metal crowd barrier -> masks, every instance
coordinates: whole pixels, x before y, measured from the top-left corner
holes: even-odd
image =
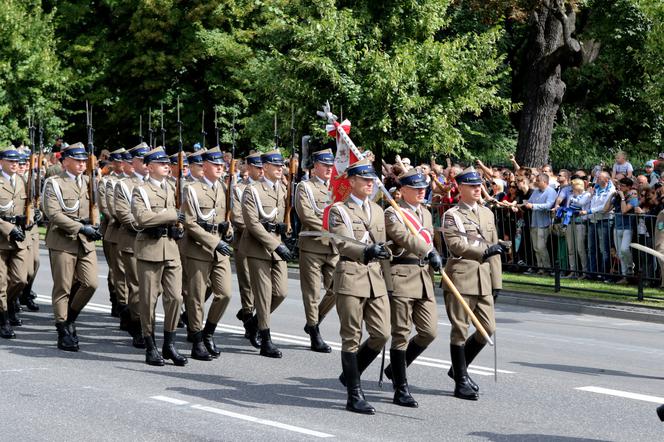
[[[643,214],[626,214],[622,220],[617,220],[615,213],[603,217],[583,216],[571,211],[566,213],[542,212],[533,218],[533,210],[516,210],[495,205],[490,207],[494,214],[499,239],[512,242],[512,249],[506,254],[503,264],[503,270],[508,273],[535,274],[552,277],[552,284],[516,281],[514,283],[534,286],[553,287],[555,292],[565,289],[583,292],[592,292],[631,296],[622,291],[609,290],[617,284],[634,287],[637,300],[644,300],[644,287],[660,287],[662,279],[660,262],[652,256],[628,247],[633,242],[653,248],[656,216]],[[565,286],[565,282],[574,279],[594,280],[610,283],[605,290]],[[430,207],[435,227],[440,227],[444,212],[455,205],[434,203]],[[445,261],[448,255],[441,233],[437,231],[436,244]]]

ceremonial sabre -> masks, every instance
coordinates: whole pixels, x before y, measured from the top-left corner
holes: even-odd
[[[638,250],[651,255],[659,259],[660,260],[664,261],[664,253],[662,253],[649,247],[636,243],[630,243],[630,247],[634,249]]]

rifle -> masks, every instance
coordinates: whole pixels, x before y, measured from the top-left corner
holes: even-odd
[[[97,179],[96,158],[94,154],[94,146],[93,139],[94,131],[92,123],[92,105],[88,106],[88,102],[86,99],[87,146],[88,152],[87,171],[89,178],[88,188],[89,200],[89,221],[91,225],[98,226],[98,213],[96,201],[97,193]]]
[[[278,150],[280,139],[278,132],[278,125],[277,116],[275,112],[274,121],[274,144],[275,144],[274,148]]]
[[[231,132],[232,143],[231,158],[229,168],[229,177],[228,188],[226,194],[226,208],[225,221],[230,222],[233,205],[233,199],[232,197],[234,189],[235,183],[234,183],[236,171],[236,165],[235,154],[236,142],[235,115],[233,117]],[[217,139],[218,137],[218,130],[216,120],[215,123],[215,128],[217,131]]]
[[[143,142],[142,124],[142,115],[139,115],[139,144]]]
[[[286,206],[285,210],[284,221],[286,225],[286,238],[291,238],[293,235],[293,231],[291,219],[291,212],[294,204],[293,203],[294,195],[293,188],[295,184],[294,176],[298,168],[297,165],[297,160],[295,156],[295,140],[294,117],[294,112],[292,108],[291,119],[291,124],[292,146],[291,156],[289,162],[287,184]]]
[[[164,127],[163,119],[164,117],[163,102],[160,103],[161,107],[161,129],[160,127],[162,138],[162,146],[164,149],[165,152],[166,150],[165,141],[165,137],[166,131]],[[179,117],[178,115],[178,119],[179,121]]]
[[[151,125],[151,107],[149,107],[148,120],[148,124],[149,142],[149,146],[152,150],[153,146],[153,134],[154,132]]]
[[[205,130],[205,112],[203,109],[202,114],[201,131],[202,139],[201,148],[204,149],[205,149],[205,138],[207,134],[207,133]]]
[[[176,185],[176,209],[180,212],[182,209],[182,204],[184,200],[184,157],[182,135],[182,122],[180,118],[180,108],[179,95],[177,98],[177,123],[179,135],[178,156],[178,175]],[[165,131],[163,128],[163,111],[162,114],[162,129],[164,133]],[[182,229],[182,225],[178,223],[178,228]]]
[[[217,147],[220,146],[220,139],[218,123],[217,118],[217,110],[215,107],[214,125],[216,140],[216,145]]]
[[[32,207],[33,209],[35,186],[34,179],[39,176],[39,168],[37,168],[37,175],[34,171],[35,167],[35,156],[34,152],[35,142],[35,131],[34,122],[28,113],[29,144],[30,146],[30,152],[28,176],[26,186],[26,195],[28,200],[26,201],[24,213],[26,227],[30,221]]]

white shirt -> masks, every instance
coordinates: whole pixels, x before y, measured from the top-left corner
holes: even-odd
[[[270,180],[265,177],[263,177],[264,181],[267,183],[270,188],[275,189],[275,183],[274,183]]]
[[[162,188],[163,189],[164,187],[165,179],[161,181],[159,181],[151,177],[149,179],[150,183],[151,182],[155,185]]]
[[[16,174],[10,175],[9,175],[2,170],[2,174],[5,179],[13,186],[15,186],[15,180],[12,179],[15,178]]]
[[[216,187],[216,182],[211,182],[211,181],[207,179],[208,178],[204,176],[202,177],[204,181],[208,186],[214,190]]]
[[[327,188],[328,186],[328,185],[327,181],[324,180],[319,177],[314,175],[316,179],[317,179],[319,183],[324,184]]]
[[[140,173],[136,172],[134,172],[134,176],[138,178],[139,180],[144,181],[146,180],[146,175],[141,175]]]

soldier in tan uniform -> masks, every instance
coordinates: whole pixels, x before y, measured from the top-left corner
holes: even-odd
[[[246,255],[240,246],[241,240],[245,230],[245,226],[242,213],[242,196],[247,186],[262,179],[264,172],[260,153],[255,153],[245,157],[248,174],[248,182],[237,182],[233,188],[233,204],[231,218],[234,230],[233,249],[233,256],[240,293],[241,309],[237,312],[236,317],[243,322],[245,330],[245,336],[255,348],[260,348],[260,342],[258,338],[258,329],[257,316],[254,315],[254,298],[251,287],[250,279],[250,274]]]
[[[40,264],[39,248],[40,242],[38,224],[42,221],[43,217],[41,212],[38,207],[33,207],[34,228],[30,229],[26,234],[27,247],[29,251],[27,274],[27,283],[19,296],[20,304],[25,305],[27,309],[34,312],[39,311],[39,306],[35,303],[36,295],[32,289]],[[39,168],[40,173],[33,177],[33,186],[42,186],[41,173],[41,166]],[[29,167],[24,167],[23,177],[26,184],[29,177]],[[23,157],[26,161],[30,159],[30,151],[23,151]],[[35,158],[34,162],[38,162],[38,158]]]
[[[148,176],[147,166],[143,163],[143,158],[149,149],[146,143],[141,143],[123,154],[124,170],[125,177],[119,180],[114,189],[114,213],[119,225],[117,236],[117,247],[119,258],[123,265],[127,292],[127,304],[120,307],[121,320],[128,325],[127,330],[132,337],[132,345],[137,348],[146,348],[140,322],[140,309],[137,264],[134,250],[134,246],[138,230],[130,208],[131,196],[134,188],[144,183]]]
[[[456,177],[459,190],[459,201],[458,205],[446,211],[443,220],[443,235],[450,255],[445,267],[445,271],[489,335],[493,334],[495,327],[494,300],[502,286],[502,272],[500,255],[504,252],[498,241],[494,216],[491,210],[477,203],[480,202],[482,178],[471,166]],[[462,399],[475,400],[479,398],[479,386],[467,375],[467,367],[487,343],[481,334],[477,332],[467,338],[467,333],[470,319],[460,304],[449,291],[445,290],[444,296],[447,314],[451,324],[451,342],[450,346],[452,367],[448,373],[455,381],[454,396]]]
[[[45,182],[43,206],[45,215],[49,218],[49,223],[46,238],[53,280],[52,301],[58,338],[58,348],[67,351],[78,351],[79,347],[75,324],[75,320],[93,295],[98,285],[97,278],[97,261],[95,241],[102,238],[97,219],[90,219],[90,201],[88,189],[89,177],[84,175],[87,165],[88,155],[82,143],[77,143],[62,149],[62,163],[64,171],[58,176],[51,177]],[[74,278],[77,282],[75,292],[71,293]]]
[[[187,154],[187,163],[189,166],[189,177],[191,182],[194,182],[203,178],[204,172],[203,167],[204,163],[203,159],[203,155],[206,150],[201,148],[200,150]]]
[[[189,325],[192,335],[193,345],[191,355],[194,359],[208,361],[219,356],[220,352],[214,343],[213,334],[230,301],[231,291],[230,241],[234,232],[226,220],[226,190],[220,180],[223,169],[223,155],[217,147],[202,154],[204,162],[203,166],[204,174],[200,181],[187,185],[185,212],[185,226],[186,232],[182,248],[186,256],[187,273],[188,277],[187,308]],[[203,326],[206,295],[209,285],[211,285],[213,296],[205,326]]]
[[[182,276],[180,255],[176,241],[180,239],[182,234],[176,223],[184,221],[184,216],[175,208],[175,195],[167,181],[170,160],[161,147],[147,152],[143,159],[149,170],[149,177],[147,181],[135,187],[132,192],[131,211],[138,231],[134,249],[137,265],[139,288],[140,317],[146,349],[146,364],[160,366],[164,365],[164,359],[170,359],[178,366],[184,366],[189,361],[178,352],[175,346],[177,323],[182,300]],[[165,316],[164,323],[164,341],[162,349],[163,359],[157,348],[154,337],[156,301],[162,293]]]
[[[122,169],[123,161],[122,156],[126,151],[123,147],[110,153],[113,170],[107,176],[102,179],[98,188],[98,200],[100,212],[103,214],[102,227],[104,250],[109,269],[108,273],[109,289],[111,295],[111,301],[115,311],[121,320],[120,328],[126,331],[130,328],[123,313],[126,308],[128,295],[125,278],[125,269],[119,255],[118,242],[118,233],[120,225],[114,212],[114,191],[116,183],[125,176]],[[114,291],[110,291],[111,286]]]
[[[27,272],[28,262],[31,258],[28,248],[28,241],[25,237],[31,235],[30,231],[26,232],[25,228],[32,226],[32,220],[26,220],[24,214],[27,195],[24,181],[17,173],[19,154],[12,146],[0,152],[0,161],[2,168],[0,175],[0,337],[7,339],[16,338],[12,326],[21,326],[22,322],[17,314],[15,299],[19,296],[27,282]]]
[[[336,297],[337,312],[339,316],[342,345],[341,355],[343,372],[339,379],[343,385],[347,387],[347,410],[364,414],[375,414],[375,408],[365,400],[360,381],[361,374],[379,354],[389,338],[390,322],[390,307],[382,267],[378,260],[390,259],[391,254],[385,243],[386,235],[383,209],[369,199],[373,192],[374,181],[377,177],[369,160],[360,160],[349,167],[346,171],[350,181],[351,195],[342,203],[336,203],[329,212],[329,226],[330,232],[353,240],[334,239],[341,256],[335,270],[333,286]],[[360,345],[363,320],[369,337]]]
[[[244,192],[242,200],[242,212],[245,229],[239,246],[247,257],[248,266],[251,273],[251,286],[255,304],[258,328],[261,341],[260,355],[279,359],[283,353],[271,342],[270,327],[270,315],[283,301],[287,295],[287,261],[292,260],[292,253],[281,240],[280,234],[285,232],[284,222],[286,187],[281,183],[283,162],[283,157],[277,149],[260,155],[265,175],[262,180],[248,185]]]
[[[385,369],[386,376],[393,381],[395,393],[393,402],[398,405],[409,407],[419,406],[409,392],[406,374],[406,369],[431,343],[437,335],[437,311],[433,281],[433,272],[442,270],[442,259],[433,246],[433,226],[431,213],[422,204],[428,184],[424,175],[414,168],[399,177],[401,199],[399,203],[403,213],[398,213],[392,206],[385,210],[386,236],[395,243],[391,247],[393,258],[391,264],[391,276],[393,284],[393,292],[390,299],[392,338],[390,353],[391,364]],[[413,235],[404,222],[405,216],[419,232],[417,236]],[[413,324],[418,334],[409,340]]]
[[[319,328],[319,322],[332,308],[336,301],[332,287],[332,282],[335,268],[339,259],[338,252],[329,239],[301,236],[298,241],[299,248],[300,282],[306,319],[305,332],[310,335],[310,347],[313,351],[327,353],[331,352],[331,347],[325,343],[321,336]],[[331,195],[329,189],[329,183],[334,163],[334,154],[328,149],[311,154],[314,165],[310,180],[300,182],[296,189],[295,207],[302,226],[301,231],[321,231],[323,226],[323,209],[331,203]],[[325,295],[319,306],[319,302],[322,278]]]

